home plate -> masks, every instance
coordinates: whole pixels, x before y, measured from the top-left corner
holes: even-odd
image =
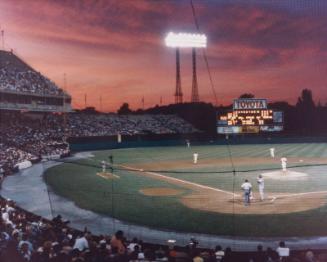
[[[277,171],[262,173],[262,175],[263,177],[268,179],[285,180],[306,180],[308,176],[308,174],[300,172],[293,171],[287,170],[285,171],[279,170]]]

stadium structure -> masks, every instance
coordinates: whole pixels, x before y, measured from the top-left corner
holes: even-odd
[[[141,245],[144,252],[139,257],[152,261],[189,261],[197,256],[215,259],[224,256],[226,261],[247,261],[261,256],[261,247],[268,251],[263,254],[272,259],[302,259],[304,250],[312,247],[322,262],[326,257],[325,248],[326,244],[327,180],[325,176],[327,161],[327,146],[325,138],[296,138],[260,135],[272,132],[277,135],[283,129],[284,121],[282,111],[269,109],[265,99],[234,100],[234,109],[216,117],[218,134],[243,134],[234,138],[219,137],[213,140],[202,131],[177,115],[169,114],[133,114],[127,115],[75,112],[71,109],[71,96],[11,52],[0,51],[0,87],[1,93],[0,160],[2,185],[0,202],[2,219],[2,253],[8,256],[34,256],[31,261],[47,255],[47,250],[61,261],[68,261],[83,256],[88,261],[114,258],[118,261],[128,261],[135,257],[134,246]],[[243,186],[246,179],[252,184],[252,195],[247,198]],[[145,243],[136,240],[125,242],[124,237],[143,239]],[[259,187],[259,177],[265,183],[264,192]],[[29,242],[38,252],[28,251]],[[12,249],[12,243],[21,247]],[[251,133],[251,137],[244,137],[247,133]],[[105,234],[114,235],[110,239]],[[197,161],[192,160],[196,153]]]
[[[11,52],[0,50],[0,94],[1,98],[0,109],[5,110],[16,110],[34,112],[67,112],[71,111],[71,98],[69,94],[62,89],[58,87],[55,83],[35,70],[16,55]]]

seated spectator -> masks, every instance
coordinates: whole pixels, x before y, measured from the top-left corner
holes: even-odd
[[[158,250],[157,249],[155,253],[156,259],[154,260],[159,261],[168,261],[168,258],[166,253],[161,246],[160,246]]]
[[[76,239],[74,244],[73,249],[78,249],[79,251],[83,251],[89,248],[89,244],[87,238],[88,233],[80,233],[78,237]]]
[[[278,255],[276,251],[272,250],[272,248],[268,247],[266,251],[267,259],[267,261],[274,261],[278,259]]]
[[[29,245],[26,243],[22,243],[24,244],[21,244],[19,248],[19,252],[24,262],[25,261],[30,261],[31,259],[32,254],[29,248]]]
[[[138,261],[140,259],[144,259],[144,255],[143,253],[143,257],[139,256],[140,252],[140,247],[137,245],[135,245],[133,250],[129,255],[129,260],[132,261]]]
[[[290,249],[287,247],[286,246],[284,241],[282,241],[279,243],[279,247],[276,249],[276,253],[277,252],[280,259],[282,262],[285,258],[289,257],[290,253]]]
[[[217,262],[222,261],[225,254],[225,252],[223,251],[221,246],[219,245],[217,245],[215,249],[215,257]]]
[[[201,256],[199,251],[197,249],[193,258],[193,262],[204,262],[204,260]]]
[[[316,258],[314,254],[311,250],[308,250],[305,254],[305,262],[319,262]]]
[[[133,238],[133,239],[129,245],[127,247],[128,253],[130,253],[134,252],[135,249],[133,248],[136,246],[138,246],[140,250],[142,247],[138,244],[138,240],[137,238]]]
[[[32,243],[28,240],[28,238],[26,234],[23,234],[22,236],[22,240],[20,241],[18,245],[18,249],[21,249],[22,247],[22,245],[27,245],[29,251],[32,252],[33,252],[33,247]]]
[[[229,247],[228,246],[225,250],[225,255],[223,261],[226,262],[230,262],[234,261],[233,253],[231,248]]]
[[[258,245],[257,248],[257,252],[254,254],[253,259],[254,262],[266,262],[267,260],[267,256],[263,250],[263,249],[262,245]]]
[[[112,249],[113,248],[117,248],[117,253],[121,255],[126,254],[126,248],[123,241],[124,241],[124,235],[123,231],[119,230],[112,236],[110,243]]]

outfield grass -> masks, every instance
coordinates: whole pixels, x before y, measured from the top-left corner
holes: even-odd
[[[274,163],[259,163],[255,160],[262,157],[270,160],[269,147],[275,147],[277,160],[282,156],[290,158],[303,158],[305,162],[295,163],[299,165],[305,165],[307,159],[314,159],[318,163],[327,157],[327,144],[279,144],[277,145],[245,145],[231,146],[229,151],[226,146],[167,147],[119,149],[93,152],[94,158],[80,160],[73,164],[63,164],[52,168],[46,171],[45,180],[57,194],[72,200],[80,207],[111,216],[133,223],[174,230],[224,235],[253,236],[311,236],[326,235],[327,206],[304,212],[276,215],[233,215],[201,211],[189,208],[180,203],[179,198],[182,195],[174,196],[151,197],[140,194],[140,189],[151,187],[167,187],[181,190],[183,195],[191,194],[190,190],[162,181],[143,176],[136,172],[121,170],[114,172],[121,178],[112,180],[107,180],[95,174],[101,171],[100,161],[108,159],[108,155],[114,155],[114,164],[131,166],[154,163],[157,171],[165,167],[166,175],[193,182],[230,191],[235,187],[238,191],[244,177],[254,181],[260,171],[232,173],[233,168],[230,160],[230,151],[232,156],[236,170],[242,170],[264,168],[279,168],[278,160]],[[327,178],[325,174],[327,166],[318,167],[297,167],[296,171],[309,173],[309,179],[305,181],[266,181],[266,192],[302,192],[327,190]],[[195,151],[199,153],[199,162],[206,160],[212,160],[213,164],[205,166],[183,167],[183,166],[167,168],[167,161],[187,162],[192,161],[192,155]],[[252,160],[245,163],[237,164],[238,158],[249,158]],[[218,165],[214,164],[215,159],[226,159]],[[200,173],[204,171],[215,172],[215,173]],[[174,173],[174,171],[185,171],[182,173]],[[222,171],[227,173],[217,173]],[[190,173],[196,171],[199,173]]]

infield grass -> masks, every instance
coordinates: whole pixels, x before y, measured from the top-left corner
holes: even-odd
[[[304,181],[286,181],[272,180],[266,181],[266,192],[274,192],[295,193],[327,190],[327,166],[313,166],[327,161],[327,144],[310,144],[241,145],[233,146],[198,146],[189,148],[181,146],[175,147],[135,148],[99,151],[93,152],[94,157],[78,160],[74,163],[66,163],[46,170],[45,180],[56,193],[73,201],[82,208],[108,215],[133,223],[172,230],[234,236],[254,236],[269,237],[276,236],[280,237],[293,236],[319,236],[327,234],[327,206],[303,212],[274,215],[244,215],[207,212],[189,208],[180,202],[180,197],[192,193],[190,189],[148,177],[139,172],[115,169],[114,173],[120,177],[119,179],[105,179],[95,174],[101,171],[101,160],[108,160],[108,155],[113,155],[114,163],[118,168],[122,165],[148,169],[157,173],[196,183],[229,191],[240,191],[240,186],[245,178],[249,179],[257,190],[255,183],[257,175],[263,172],[257,169],[280,168],[280,157],[288,157],[290,166],[297,166],[294,170],[309,174],[308,179]],[[181,193],[175,196],[146,196],[140,193],[141,188],[165,188],[179,189]],[[192,153],[196,151],[199,155],[199,165],[192,165]],[[275,160],[270,159],[269,147],[274,147],[276,156]],[[247,172],[238,172],[247,170],[258,170]]]

